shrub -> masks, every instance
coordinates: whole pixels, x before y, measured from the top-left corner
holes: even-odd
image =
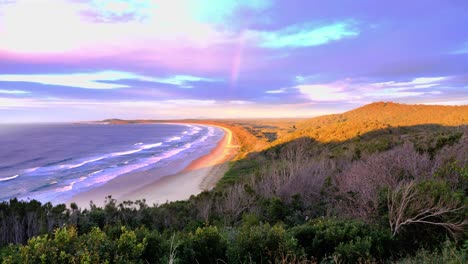
[[[389,233],[372,228],[368,225],[362,222],[349,220],[319,219],[303,225],[294,227],[290,230],[291,234],[297,239],[299,245],[303,247],[304,251],[308,258],[315,258],[320,260],[328,256],[337,256],[342,260],[353,263],[361,259],[368,259],[372,256],[379,258],[389,255],[389,252],[393,246]]]
[[[218,227],[209,226],[207,227],[197,229],[194,234],[189,234],[187,238],[181,243],[180,258],[183,263],[217,263],[221,260],[226,262],[226,257],[227,243],[226,239],[217,228]]]
[[[444,245],[440,251],[435,251],[431,252],[424,249],[417,251],[415,255],[410,257],[405,258],[397,262],[399,264],[417,264],[421,263],[430,264],[451,264],[468,263],[468,241],[466,241],[463,247],[459,248],[455,247],[455,245],[448,240]]]
[[[229,237],[228,263],[275,263],[275,261],[291,255],[299,255],[300,253],[297,246],[297,240],[287,233],[283,227],[279,225],[271,226],[268,224],[263,224],[258,226],[254,226],[249,228],[243,227],[240,230]]]

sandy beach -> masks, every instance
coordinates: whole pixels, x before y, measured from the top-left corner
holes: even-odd
[[[104,205],[104,198],[110,195],[119,202],[129,200],[133,201],[145,199],[147,204],[161,204],[167,202],[179,200],[186,200],[192,195],[196,195],[203,191],[212,189],[228,169],[230,160],[234,158],[238,150],[238,146],[235,145],[233,134],[230,130],[224,127],[209,124],[225,130],[225,134],[217,145],[210,153],[195,160],[187,166],[180,164],[173,164],[170,167],[160,168],[139,172],[125,174],[114,179],[103,185],[86,192],[78,194],[71,198],[68,203],[75,202],[80,208],[88,208],[90,201],[99,206]]]

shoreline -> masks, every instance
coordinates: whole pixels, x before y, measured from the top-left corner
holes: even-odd
[[[148,205],[161,204],[172,201],[185,200],[204,191],[213,189],[216,184],[224,175],[229,168],[229,163],[235,156],[238,150],[238,146],[234,145],[234,137],[231,130],[220,125],[206,124],[197,123],[197,125],[203,125],[215,127],[222,129],[224,133],[223,137],[209,153],[195,159],[187,165],[180,161],[174,163],[162,168],[157,168],[139,172],[131,172],[120,176],[96,188],[77,194],[65,202],[69,204],[73,202],[82,208],[89,208],[90,201],[99,206],[105,205],[105,198],[110,195],[119,203],[125,201],[133,201],[145,199]],[[175,124],[196,124],[188,122],[186,123],[172,123]]]

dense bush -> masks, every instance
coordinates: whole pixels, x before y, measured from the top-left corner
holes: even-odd
[[[199,228],[193,233],[188,234],[179,247],[179,258],[184,263],[205,263],[209,264],[227,260],[226,254],[227,248],[227,241],[224,235],[219,231],[217,227],[208,226],[208,227]]]
[[[298,247],[296,239],[289,234],[281,225],[270,226],[269,224],[261,224],[261,225],[249,227],[242,227],[237,231],[230,232],[228,242],[231,245],[228,249],[228,255],[229,263],[273,263],[277,260],[284,259],[291,255],[300,255],[299,247]]]
[[[9,247],[6,249],[8,254],[3,258],[2,263],[142,263],[141,256],[146,245],[146,237],[139,241],[134,232],[122,228],[122,233],[118,239],[112,240],[103,232],[99,228],[94,228],[87,234],[79,236],[75,227],[63,227],[55,230],[53,236],[46,235],[33,238],[25,245],[17,248]]]
[[[304,251],[309,258],[315,258],[319,260],[326,257],[335,256],[344,261],[352,263],[356,262],[360,259],[381,258],[387,257],[393,246],[389,232],[381,231],[362,222],[349,220],[325,219],[319,219],[309,223],[291,228],[290,232],[297,240],[300,246],[304,247]]]

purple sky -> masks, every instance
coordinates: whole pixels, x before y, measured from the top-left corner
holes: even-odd
[[[406,103],[461,105],[468,103],[468,2],[463,0],[366,1],[348,0],[304,1],[246,0],[135,0],[131,1],[105,0],[0,0],[0,122],[23,122],[92,120],[115,117],[122,118],[221,118],[244,117],[303,117],[344,111],[375,101],[392,101]]]

